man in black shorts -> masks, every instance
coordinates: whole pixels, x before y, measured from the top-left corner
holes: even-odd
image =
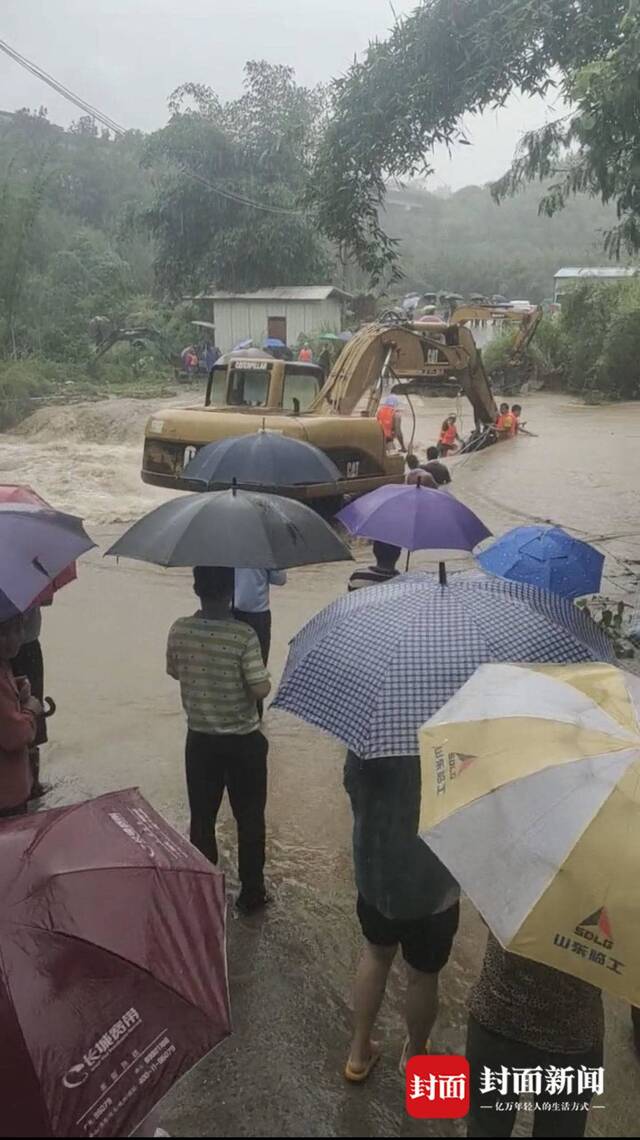
[[[355,1083],[365,1080],[381,1054],[371,1035],[384,995],[389,971],[400,944],[407,971],[406,1014],[407,1036],[401,1064],[404,1069],[408,1057],[427,1051],[427,1044],[437,1013],[438,975],[449,959],[459,919],[459,888],[454,879],[418,835],[420,795],[420,765],[418,756],[387,757],[362,760],[350,751],[345,768],[345,787],[351,799],[354,819],[353,846],[358,899],[357,910],[365,942],[356,977],[354,1000],[354,1034],[344,1076]]]

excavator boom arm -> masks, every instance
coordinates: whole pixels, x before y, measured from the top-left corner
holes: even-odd
[[[522,326],[514,342],[510,359],[510,363],[517,363],[524,353],[531,342],[536,332],[543,317],[543,309],[539,305],[534,311],[526,315],[526,319],[523,321]]]
[[[428,392],[436,384],[452,380],[459,384],[472,404],[477,423],[488,424],[495,422],[497,410],[487,375],[471,332],[463,325],[452,326],[445,323],[424,325],[403,322],[395,324],[371,324],[363,327],[345,346],[310,411],[326,414],[351,414],[365,395],[369,393],[367,412],[373,414],[383,390],[385,380],[392,379],[395,392],[402,392],[405,382],[412,392]]]

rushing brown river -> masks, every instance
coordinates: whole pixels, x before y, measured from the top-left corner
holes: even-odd
[[[176,1136],[454,1136],[464,1131],[457,1121],[430,1126],[408,1121],[397,1065],[403,1041],[401,989],[395,978],[381,1016],[384,1057],[367,1089],[348,1089],[341,1076],[349,1036],[351,983],[359,944],[350,850],[350,815],[341,780],[343,751],[336,742],[275,710],[264,721],[270,744],[267,871],[276,901],[262,918],[230,922],[229,955],[234,1035],[166,1099],[163,1123]],[[123,786],[139,785],[156,807],[184,831],[187,821],[183,768],[184,723],[176,685],[165,675],[166,632],[174,618],[195,608],[189,573],[103,559],[97,550],[82,560],[78,582],[61,592],[43,622],[48,691],[59,703],[43,759],[45,776],[55,784],[50,803],[64,803]],[[524,419],[536,434],[452,460],[453,489],[498,533],[529,519],[552,520],[598,542],[607,554],[607,587],[633,597],[640,554],[640,404],[586,407],[563,396],[538,395],[524,400]],[[82,514],[102,549],[132,520],[171,494],[142,484],[139,476],[144,422],[159,401],[114,400],[40,410],[12,434],[0,437],[0,480],[30,483],[56,506]],[[606,1108],[591,1112],[590,1134],[639,1136],[640,1093],[627,1009],[621,1002],[607,1001]],[[288,586],[272,592],[274,639],[271,666],[277,681],[291,637],[313,613],[344,591],[350,565],[292,570]],[[467,993],[480,964],[485,934],[477,916],[467,904],[452,961],[443,975],[441,1012],[433,1040],[438,1051],[463,1049]],[[440,421],[455,406],[440,400],[415,400],[419,448],[436,440]],[[235,883],[234,828],[227,814],[219,830],[231,888]],[[471,413],[461,404],[463,432],[471,427]],[[369,557],[363,543],[357,558]],[[410,435],[408,410],[403,424]]]
[[[632,587],[628,571],[640,564],[640,515],[636,490],[640,484],[640,404],[588,406],[564,396],[542,394],[524,398],[524,420],[536,435],[451,460],[455,491],[477,511],[497,533],[526,521],[553,521],[601,545],[609,557],[607,573],[618,588]],[[173,493],[144,485],[139,477],[145,421],[162,400],[112,399],[95,403],[42,408],[0,442],[0,478],[31,483],[55,505],[82,515],[90,524],[107,525],[129,522]],[[436,439],[441,420],[451,410],[460,412],[463,434],[473,425],[467,401],[414,399],[417,416],[415,443],[420,449]],[[166,403],[198,403],[198,393]],[[405,435],[411,434],[411,419],[405,407]]]

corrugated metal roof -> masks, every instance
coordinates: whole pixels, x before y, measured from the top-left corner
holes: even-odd
[[[564,267],[558,270],[554,276],[555,279],[588,277],[605,278],[618,278],[631,277],[636,275],[640,272],[639,268],[627,267],[605,266],[607,267]]]
[[[211,289],[207,292],[198,295],[198,299],[220,301],[224,300],[231,301],[235,300],[244,301],[269,301],[273,300],[290,301],[323,301],[333,296],[345,299],[350,299],[351,295],[331,285],[315,285],[311,286],[287,286],[266,288],[250,292],[236,293],[221,290]]]

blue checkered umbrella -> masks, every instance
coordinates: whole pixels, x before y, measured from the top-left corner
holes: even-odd
[[[463,574],[455,576],[447,586],[441,586],[432,574],[419,573],[404,575],[391,582],[353,592],[337,600],[313,618],[294,639],[275,704],[336,736],[362,757],[416,754],[418,728],[462,686],[482,663],[508,661],[537,663],[613,660],[611,646],[605,635],[585,613],[559,596],[522,583]]]

